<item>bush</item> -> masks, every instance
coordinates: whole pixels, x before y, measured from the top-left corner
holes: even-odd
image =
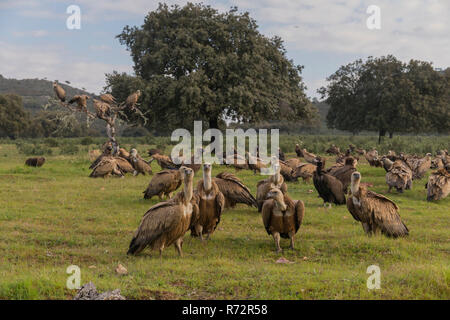
[[[60,154],[63,155],[71,155],[76,154],[79,152],[79,148],[77,145],[71,144],[66,144],[62,146],[61,146],[60,150]]]
[[[52,150],[44,145],[40,144],[34,145],[36,144],[25,143],[19,142],[21,143],[16,143],[16,146],[20,154],[37,156],[38,155],[50,155],[52,154]]]
[[[82,139],[80,143],[80,144],[85,146],[89,145],[94,144],[94,140],[90,137],[86,137]]]
[[[59,145],[59,144],[58,140],[57,140],[53,138],[49,138],[44,140],[44,144],[50,147],[58,147]]]

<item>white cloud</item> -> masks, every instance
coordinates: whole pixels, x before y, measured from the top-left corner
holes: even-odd
[[[85,61],[71,57],[67,53],[55,46],[36,46],[30,47],[23,45],[14,45],[0,41],[0,69],[3,76],[13,78],[46,78],[50,80],[70,81],[71,85],[79,88],[84,87],[90,92],[99,93],[104,85],[105,73],[109,73],[114,70],[131,73],[133,69],[129,65],[112,65],[95,61]],[[72,63],[67,61],[78,61]]]

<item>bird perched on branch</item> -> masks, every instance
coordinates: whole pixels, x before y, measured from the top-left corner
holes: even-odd
[[[361,174],[357,172],[352,173],[351,186],[351,191],[347,200],[347,207],[354,219],[361,222],[364,230],[369,235],[375,234],[380,232],[389,237],[401,237],[406,236],[410,233],[408,229],[401,219],[398,206],[391,200],[377,193],[367,190],[367,187],[360,184],[361,178]]]
[[[140,96],[141,96],[141,92],[142,91],[138,90],[137,91],[128,96],[126,100],[126,107],[132,110],[134,109]]]
[[[55,92],[57,96],[60,101],[65,102],[66,98],[66,93],[64,89],[55,81],[53,84],[53,87]]]
[[[87,101],[89,98],[89,96],[85,95],[76,95],[71,99],[70,99],[68,103],[71,104],[76,103],[77,105],[77,110],[87,112]]]
[[[110,104],[115,104],[116,102],[115,97],[110,94],[104,94],[100,95],[100,100],[106,103],[112,105]]]
[[[93,105],[96,112],[97,117],[101,119],[106,120],[111,116],[110,107],[110,105],[100,100],[94,99],[93,101]]]

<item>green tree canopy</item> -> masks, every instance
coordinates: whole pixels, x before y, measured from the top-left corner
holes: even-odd
[[[217,128],[223,118],[244,122],[254,122],[266,119],[302,119],[311,118],[315,111],[308,102],[301,74],[303,66],[294,65],[293,61],[287,58],[283,42],[279,37],[268,38],[260,33],[256,23],[247,12],[239,13],[235,7],[223,14],[206,5],[189,3],[183,7],[160,4],[157,10],[149,13],[141,27],[132,27],[126,26],[118,37],[121,43],[127,46],[133,59],[136,77],[114,72],[107,76],[107,90],[122,101],[132,90],[140,89],[144,93],[141,102],[142,111],[146,110],[150,121],[149,126],[155,128],[191,127],[194,120],[204,120],[210,127]]]
[[[15,139],[21,136],[21,134],[25,132],[28,125],[29,119],[29,114],[24,110],[22,100],[20,96],[13,94],[5,94],[0,96],[0,137],[8,137],[12,139]]]
[[[358,60],[342,67],[328,78],[328,85],[319,90],[326,102],[331,106],[327,116],[327,125],[331,128],[350,131],[356,133],[365,130],[378,131],[380,139],[388,132],[391,138],[394,133],[423,132],[447,132],[450,128],[449,81],[449,77],[434,70],[431,64],[427,62],[412,60],[407,64],[400,61],[393,56],[389,55],[378,58],[369,57],[365,62]]]

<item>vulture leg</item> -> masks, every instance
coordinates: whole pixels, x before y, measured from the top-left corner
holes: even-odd
[[[282,252],[282,250],[280,246],[280,234],[278,232],[274,232],[273,235],[274,240],[276,245],[276,252],[278,253]]]
[[[370,235],[371,234],[370,225],[367,223],[362,223],[362,226],[366,234]]]
[[[199,224],[195,225],[195,230],[197,234],[200,238],[200,239],[203,243],[204,240],[202,230],[203,232],[203,226]]]
[[[178,252],[181,258],[182,256],[183,258],[182,248],[183,238],[181,237],[177,239],[175,243],[176,249]]]
[[[290,240],[290,249],[294,250],[294,242],[295,234],[294,232],[290,232],[289,234]]]
[[[133,172],[133,176],[135,176],[139,174],[135,169]]]
[[[387,192],[388,193],[390,193],[392,188],[392,186],[389,186],[389,188]]]

